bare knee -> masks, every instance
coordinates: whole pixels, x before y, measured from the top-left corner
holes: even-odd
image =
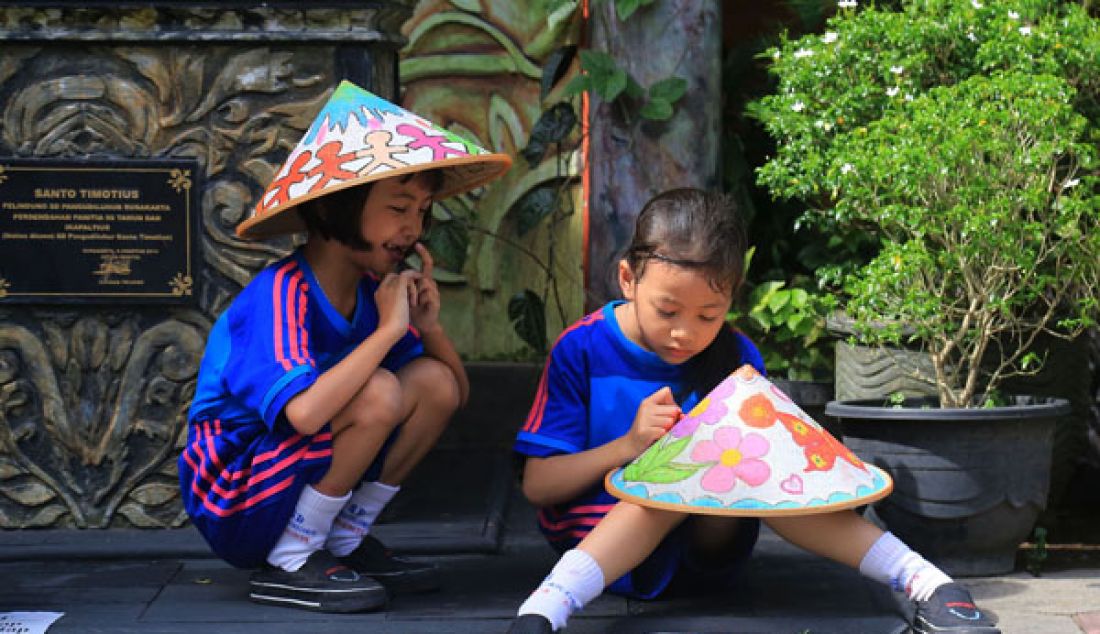
[[[337,427],[351,426],[393,429],[402,421],[402,387],[396,376],[387,370],[378,368],[337,418]]]
[[[459,386],[454,374],[447,365],[435,359],[429,358],[421,358],[410,364],[409,388],[415,390],[415,397],[418,407],[428,406],[434,411],[441,412],[448,416],[459,408],[461,396]]]

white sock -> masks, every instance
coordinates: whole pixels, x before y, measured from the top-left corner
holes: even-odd
[[[267,556],[267,562],[290,572],[298,571],[312,553],[322,548],[330,532],[334,518],[350,497],[350,493],[340,497],[330,497],[319,492],[310,485],[306,485],[300,495],[295,511],[279,539]]]
[[[541,584],[519,608],[517,615],[538,614],[547,618],[555,631],[564,627],[569,616],[576,611],[601,594],[605,586],[604,575],[597,562],[584,551],[574,549],[566,552]]]
[[[910,599],[918,601],[927,600],[939,586],[952,582],[951,578],[895,537],[892,533],[885,532],[868,550],[860,563],[859,570],[865,576],[890,586],[895,590],[905,592]]]
[[[352,493],[350,499],[336,517],[325,545],[330,552],[339,557],[346,556],[358,547],[384,508],[400,490],[400,486],[389,485],[379,482],[366,482]]]

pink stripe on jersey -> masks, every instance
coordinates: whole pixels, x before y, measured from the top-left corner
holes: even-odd
[[[299,269],[291,276],[286,289],[286,311],[285,322],[288,339],[289,353],[295,365],[300,365],[305,361],[300,353],[299,338],[300,331],[299,308],[298,302],[301,296],[298,290],[298,284],[302,277],[302,273]]]
[[[592,527],[598,524],[602,519],[602,517],[574,517],[555,522],[551,522],[546,519],[544,515],[539,515],[540,522],[546,530],[557,531],[567,528],[579,526],[585,526]]]
[[[298,325],[300,333],[299,341],[301,357],[308,360],[311,366],[317,366],[309,353],[308,342],[308,331],[305,327],[305,319],[307,303],[307,293],[309,286],[303,282],[298,287],[299,294],[298,299],[299,304]]]
[[[289,370],[293,367],[285,352],[283,340],[283,328],[284,324],[281,318],[283,313],[282,299],[282,290],[283,280],[288,271],[296,267],[296,263],[292,260],[279,269],[275,275],[273,287],[273,348],[276,360],[283,366],[284,370]]]
[[[614,503],[610,504],[606,504],[582,505],[569,508],[568,513],[573,514],[600,514],[601,516],[609,512],[615,505]]]

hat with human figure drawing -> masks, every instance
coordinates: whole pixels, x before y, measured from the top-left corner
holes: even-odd
[[[437,200],[474,189],[505,173],[513,163],[508,155],[489,152],[466,139],[347,81],[342,80],[264,192],[248,217],[236,228],[237,235],[243,238],[259,238],[302,231],[306,228],[295,209],[302,203],[337,191],[390,177],[428,170],[440,170],[443,183],[433,196]]]
[[[771,516],[822,513],[861,506],[888,495],[894,485],[888,473],[861,460],[793,403],[791,399],[748,364],[727,377],[644,453],[624,467],[611,471],[605,479],[605,486],[613,496],[644,506],[691,513],[737,516]]]

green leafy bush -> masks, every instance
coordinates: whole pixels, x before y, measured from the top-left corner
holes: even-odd
[[[930,356],[941,406],[968,406],[1009,376],[1035,371],[1039,361],[1028,350],[1042,331],[1070,338],[1100,317],[1100,203],[1097,153],[1100,106],[1100,23],[1079,5],[1042,0],[912,0],[897,11],[846,8],[829,21],[827,33],[788,41],[770,50],[778,91],[753,104],[753,112],[779,141],[776,155],[758,173],[773,195],[801,199],[812,207],[805,219],[840,235],[870,234],[880,243],[877,255],[864,265],[823,271],[826,278],[843,283],[842,307],[851,315],[861,341],[881,344],[920,343]]]

